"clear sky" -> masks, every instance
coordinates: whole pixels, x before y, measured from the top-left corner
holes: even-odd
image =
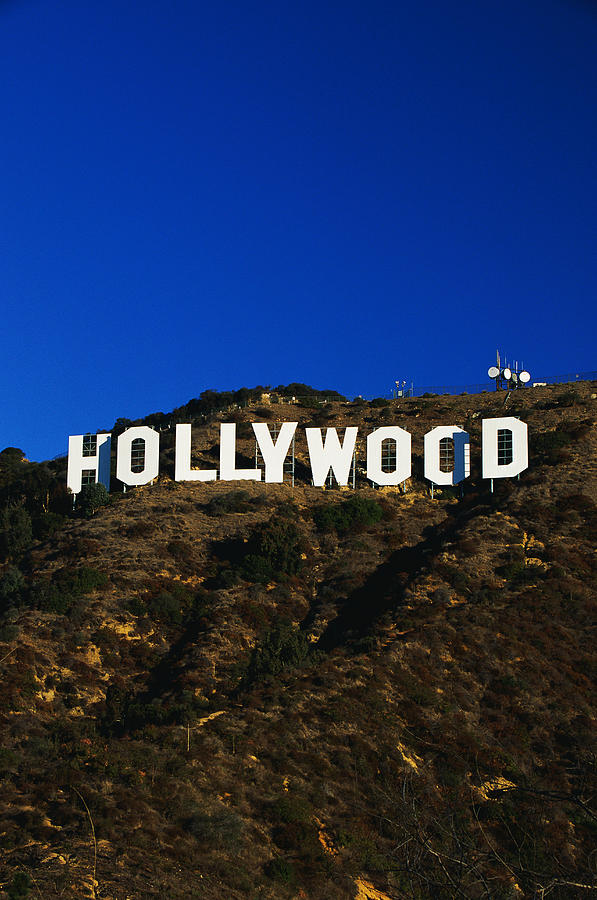
[[[65,452],[68,434],[109,427],[119,415],[133,418],[180,405],[203,390],[300,381],[354,395],[386,396],[398,377],[423,385],[482,381],[498,347],[538,375],[597,369],[597,5],[587,0],[459,0],[264,3],[132,0],[0,0],[0,251],[2,302],[0,446],[19,446],[34,460]]]

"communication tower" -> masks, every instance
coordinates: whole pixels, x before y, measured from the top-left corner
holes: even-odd
[[[394,396],[396,399],[406,397],[410,397],[414,396],[414,384],[411,382],[410,388],[406,380],[397,380],[393,383],[395,384]]]
[[[502,364],[499,349],[496,353],[496,365],[488,368],[488,376],[496,381],[496,390],[504,389],[509,390],[521,388],[529,382],[531,377],[530,373],[524,369],[522,362],[515,361],[509,364],[506,358]]]

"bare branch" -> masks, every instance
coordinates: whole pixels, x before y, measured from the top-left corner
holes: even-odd
[[[77,788],[73,786],[73,789],[82,801],[88,816],[91,828],[94,847],[93,879],[92,887],[94,898],[97,898],[96,884],[97,884],[96,874],[97,868],[97,843],[94,824],[89,808],[84,798]]]

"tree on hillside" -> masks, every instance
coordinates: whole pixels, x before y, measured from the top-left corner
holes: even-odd
[[[84,485],[78,494],[76,500],[76,509],[86,517],[90,517],[94,515],[99,508],[108,504],[109,500],[109,495],[105,486],[100,483]]]
[[[25,551],[31,543],[33,538],[31,517],[23,506],[9,505],[0,512],[0,555],[4,558],[15,558]]]
[[[4,486],[18,477],[24,467],[25,461],[25,454],[21,449],[14,447],[8,447],[0,451],[0,486]]]

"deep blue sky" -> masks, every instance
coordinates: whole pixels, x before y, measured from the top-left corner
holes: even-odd
[[[597,272],[597,6],[587,0],[451,0],[267,3],[130,0],[0,0],[0,254],[3,304],[0,446],[16,445],[36,460],[65,451],[67,434],[111,426],[118,416],[136,417],[182,404],[203,390],[301,381],[355,395],[386,395],[397,377],[424,384],[481,382],[498,346],[539,375],[596,369]]]

